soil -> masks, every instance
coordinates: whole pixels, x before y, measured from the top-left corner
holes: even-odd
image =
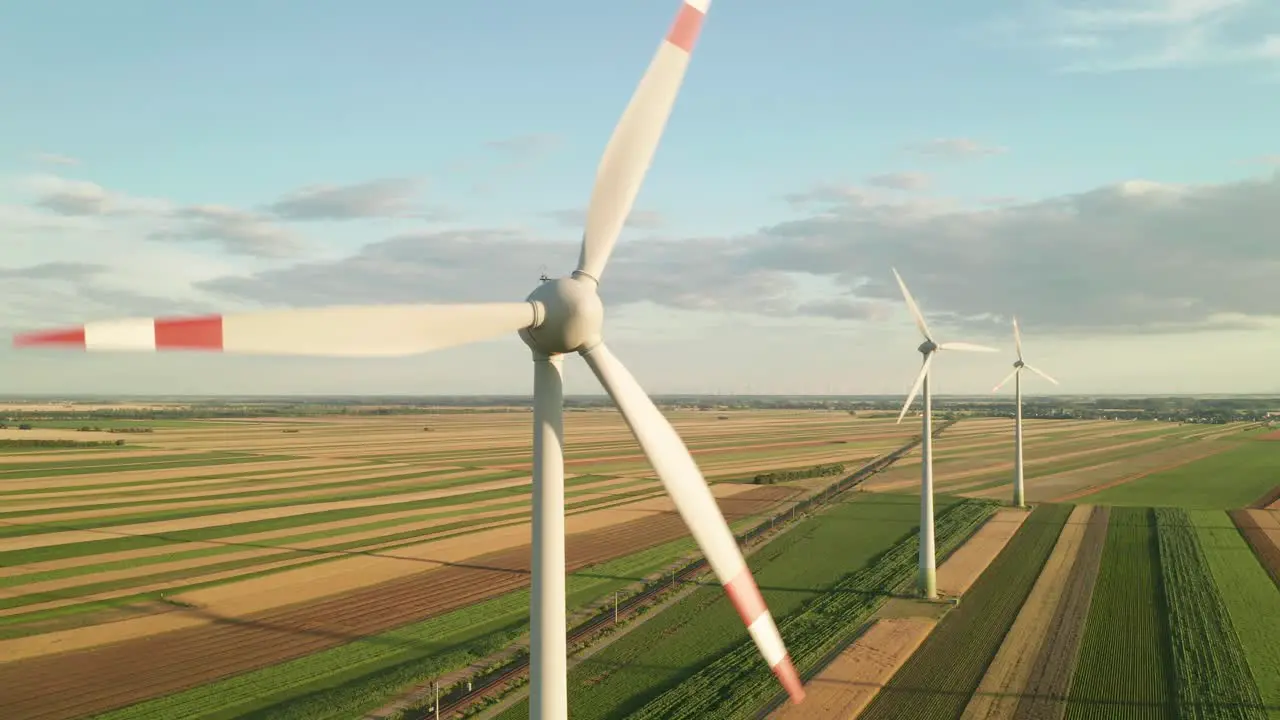
[[[1253,509],[1238,509],[1227,512],[1252,548],[1263,566],[1275,582],[1280,586],[1280,511]]]
[[[1047,562],[964,712],[960,720],[1013,720],[1020,696],[1030,678],[1041,648],[1049,635],[1050,625],[1071,570],[1077,559],[1093,506],[1082,505],[1075,508],[1063,529]]]
[[[0,664],[0,703],[8,716],[34,720],[51,720],[91,715],[205,684],[225,677],[289,660],[466,606],[527,585],[531,548],[526,545],[472,559],[464,563],[435,569],[330,598],[233,619],[210,616],[211,624],[95,648]],[[670,513],[567,536],[567,565],[571,571],[688,535],[680,516]],[[720,504],[729,520],[763,512],[791,495],[790,489],[754,488]],[[182,612],[202,614],[195,609]]]
[[[1066,712],[1068,692],[1075,669],[1100,565],[1108,528],[1109,508],[1095,507],[1084,534],[1076,560],[1071,570],[1048,633],[1040,649],[1027,684],[1022,691],[1015,715],[1019,720],[1062,720]]]
[[[949,557],[937,570],[937,589],[940,594],[951,597],[962,595],[986,569],[1017,531],[1029,514],[1025,509],[1000,509],[976,533]]]
[[[877,621],[816,677],[805,684],[807,698],[801,706],[786,705],[770,715],[771,720],[810,720],[816,718],[854,718],[871,702],[879,691],[923,642],[936,624],[934,620],[919,618],[886,618]]]

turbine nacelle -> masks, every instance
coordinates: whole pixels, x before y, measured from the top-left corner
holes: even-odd
[[[918,351],[922,354],[926,356],[940,348],[933,340],[927,340],[918,346]]]
[[[1025,366],[1025,362],[1021,359],[1019,359],[1013,363],[1013,367],[1017,368],[1021,368]]]
[[[573,277],[552,279],[542,283],[526,299],[534,306],[535,320],[533,325],[520,331],[521,338],[536,354],[555,355],[588,350],[601,342],[604,311],[595,283],[588,275],[580,279],[576,273]]]

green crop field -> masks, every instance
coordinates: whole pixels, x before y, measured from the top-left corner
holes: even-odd
[[[627,717],[661,696],[736,650],[755,664],[741,669],[755,683],[772,676],[757,655],[742,651],[745,634],[742,622],[717,583],[705,586],[583,662],[570,672],[570,709],[575,719]],[[919,499],[908,496],[859,494],[802,523],[748,560],[772,613],[781,626],[804,633],[804,622],[788,625],[788,618],[819,598],[828,597],[849,574],[873,565],[896,545],[913,542],[918,523]],[[903,556],[910,557],[912,550],[898,551],[889,563],[901,575],[885,581],[894,588],[913,575],[913,563],[903,566]],[[527,700],[510,707],[501,717],[506,720],[529,716]],[[940,519],[960,499],[939,497]],[[761,705],[777,690],[776,681],[759,696]],[[970,522],[955,523],[953,532],[972,532]],[[883,588],[857,591],[886,594]],[[802,646],[809,635],[795,636]]]
[[[1181,717],[1204,718],[1234,718],[1266,720],[1261,699],[1238,636],[1186,510],[1174,508],[1155,508],[1155,515],[1164,592],[1169,611],[1179,713]]]
[[[1073,508],[1069,505],[1040,505],[1033,510],[1014,536],[966,595],[958,607],[946,615],[925,642],[898,671],[860,717],[866,720],[890,720],[909,717],[943,720],[960,717],[1036,580]]]
[[[288,662],[244,674],[178,694],[142,703],[101,716],[96,720],[166,720],[179,717],[194,720],[217,720],[233,718],[289,719],[350,718],[377,707],[397,691],[416,680],[456,670],[497,651],[528,631],[529,590],[520,590],[466,608]],[[676,558],[691,552],[695,546],[691,538],[670,543],[569,574],[567,588],[570,611],[590,605],[624,587],[669,565]]]
[[[818,664],[827,653],[852,641],[891,593],[907,593],[916,578],[919,546],[918,534],[910,535],[868,566],[842,577],[829,588],[778,623],[795,666],[802,677],[818,669]],[[744,719],[754,717],[769,699],[779,693],[775,677],[758,657],[758,650],[752,641],[746,640],[630,716],[636,720],[694,719],[707,717]],[[995,503],[969,499],[949,507],[935,519],[938,558],[945,559],[995,513]]]
[[[1069,720],[1176,719],[1176,684],[1167,611],[1162,585],[1157,530],[1153,513],[1147,508],[1115,508],[1111,509],[1109,527],[1094,595],[1065,714]]]
[[[1280,608],[1280,590],[1268,575],[1231,520],[1222,511],[1189,511],[1189,516],[1194,525],[1207,562],[1233,625],[1263,702],[1268,710],[1270,720],[1280,720],[1280,623],[1271,609]]]
[[[1280,443],[1272,442],[1238,442],[1221,454],[1194,461],[1173,469],[1151,474],[1131,482],[1086,496],[1078,501],[1097,504],[1134,506],[1161,506],[1224,510],[1247,506],[1270,489],[1280,484]],[[1208,440],[1200,442],[1232,442],[1227,440]]]

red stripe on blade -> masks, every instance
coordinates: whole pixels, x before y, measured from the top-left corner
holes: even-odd
[[[64,330],[42,331],[20,334],[15,336],[13,342],[14,347],[24,347],[48,345],[69,345],[81,347],[85,347],[85,332],[84,327],[74,329]]]
[[[729,583],[725,585],[725,590],[744,623],[749,626],[762,614],[767,610],[764,600],[748,568],[744,567],[740,573]]]
[[[194,349],[223,350],[223,325],[221,316],[208,316],[206,317],[171,319],[156,319],[155,324],[155,344],[157,349]]]
[[[800,704],[806,697],[802,682],[788,654],[777,664],[771,669],[788,694],[793,704]]]
[[[685,3],[681,8],[666,38],[668,42],[687,52],[691,52],[699,34],[704,17],[704,13]]]

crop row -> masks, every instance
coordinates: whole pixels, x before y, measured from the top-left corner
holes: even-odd
[[[1096,587],[1070,692],[1066,715],[1067,720],[1175,719],[1173,665],[1167,638],[1170,632],[1164,596],[1161,590],[1158,539],[1153,513],[1147,508],[1113,507]]]
[[[1050,555],[1073,509],[1071,505],[1042,504],[1036,507],[1001,552],[965,595],[962,603],[943,618],[921,647],[899,670],[861,715],[862,720],[887,720],[899,718],[928,718],[935,720],[960,717],[1008,632]]]
[[[1155,508],[1154,513],[1156,522],[1164,590],[1168,605],[1180,717],[1197,719],[1224,718],[1247,720],[1266,720],[1261,697],[1246,660],[1238,637],[1187,512],[1178,508]]]
[[[570,711],[575,720],[598,720],[627,716],[747,641],[741,619],[719,584],[712,580],[576,665],[569,673]],[[799,520],[794,526],[748,556],[747,562],[775,618],[784,619],[826,593],[853,568],[864,568],[916,531],[919,497],[864,493],[830,505],[824,512]],[[520,702],[499,717],[504,720],[530,717],[527,702]],[[960,499],[939,496],[939,516]]]
[[[918,549],[918,536],[914,534],[893,547],[873,564],[843,577],[828,590],[779,622],[779,628],[786,641],[794,663],[802,674],[809,672],[834,648],[845,645],[859,633],[861,627],[892,593],[902,590],[913,579]],[[749,717],[777,693],[777,684],[759,656],[755,644],[748,639],[677,686],[650,702],[632,717],[638,720],[657,718]],[[995,503],[969,499],[947,509],[937,520],[938,549],[943,556],[957,548],[995,512]]]

